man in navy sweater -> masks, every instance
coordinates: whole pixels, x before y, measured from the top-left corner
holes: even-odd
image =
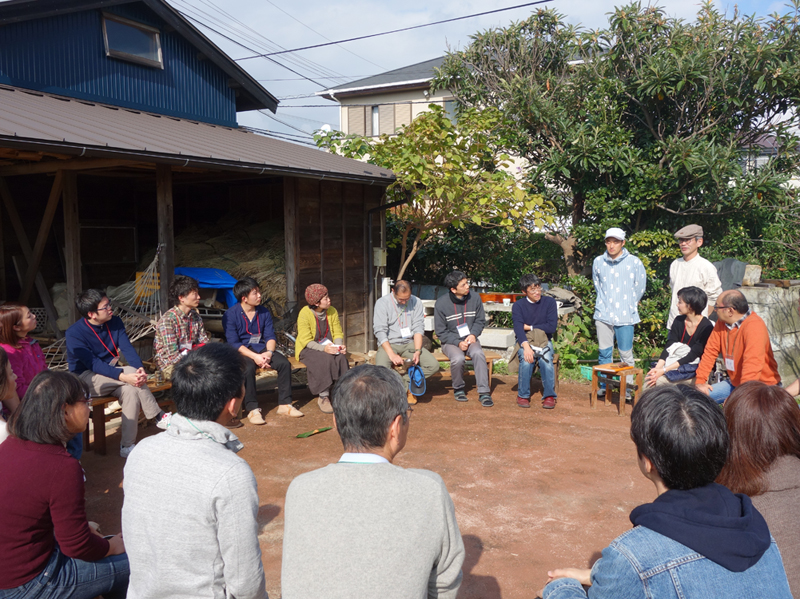
[[[526,297],[515,302],[512,308],[512,318],[516,340],[520,347],[518,355],[519,363],[517,403],[519,407],[530,408],[530,382],[535,367],[538,361],[543,387],[542,408],[553,409],[556,403],[555,381],[553,361],[554,352],[551,339],[557,329],[558,317],[558,309],[556,301],[552,297],[542,295],[541,283],[537,275],[527,274],[520,278],[520,286]]]
[[[122,320],[113,314],[113,309],[107,296],[101,290],[89,289],[79,294],[76,299],[76,307],[83,317],[67,329],[65,334],[69,370],[79,376],[88,386],[94,398],[112,395],[118,398],[122,408],[120,456],[127,459],[135,444],[140,406],[148,419],[155,419],[160,428],[166,428],[169,417],[161,409],[146,384],[147,378],[142,362],[128,338]],[[127,360],[128,366],[118,365],[121,355]]]
[[[473,363],[480,402],[485,407],[491,407],[493,403],[489,384],[488,369],[485,356],[478,339],[483,331],[485,323],[485,314],[480,294],[471,293],[466,275],[460,271],[453,271],[444,278],[444,285],[450,289],[449,294],[440,297],[436,302],[434,309],[434,317],[435,331],[442,345],[442,351],[450,360],[450,367],[455,400],[463,402],[468,400],[464,387],[463,370],[466,356],[469,356]]]

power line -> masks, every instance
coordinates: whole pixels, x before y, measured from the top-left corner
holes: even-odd
[[[272,56],[328,46],[377,37],[421,28],[448,23],[471,18],[493,14],[497,13],[550,2],[553,0],[538,0],[532,2],[505,8],[492,10],[430,23],[423,24],[379,33],[366,35],[342,40],[297,48],[289,50],[284,50],[240,58],[234,60],[238,61],[249,60],[255,58],[268,58]]]
[[[257,110],[262,114],[275,121],[283,125],[299,132],[310,137],[314,137],[311,134],[280,119],[275,116],[267,111],[263,110]]]

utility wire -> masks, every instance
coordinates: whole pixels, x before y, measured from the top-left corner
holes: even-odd
[[[547,3],[554,0],[538,0],[536,1],[510,7],[477,13],[430,23],[407,27],[379,33],[366,35],[342,40],[297,48],[293,49],[254,55],[236,59],[235,61],[249,60],[255,58],[268,58],[272,56],[328,46],[393,34],[426,27],[448,23],[471,18],[488,15],[511,10]]]

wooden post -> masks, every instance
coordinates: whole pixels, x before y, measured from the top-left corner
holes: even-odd
[[[75,172],[64,172],[63,207],[65,238],[65,251],[67,290],[67,297],[69,298],[70,322],[78,321],[79,316],[74,299],[82,289],[82,280],[80,246],[80,228],[77,189],[77,176]]]
[[[24,279],[20,296],[20,303],[26,304],[31,294],[49,233],[52,225],[53,220],[63,188],[64,172],[59,170],[56,174],[50,193],[34,247],[30,258],[26,257],[28,264],[27,274]]]
[[[284,189],[283,199],[284,223],[285,267],[287,286],[287,302],[296,302],[298,294],[297,267],[297,207],[295,185],[295,179],[290,177],[284,177],[283,181]]]
[[[158,243],[161,249],[159,256],[160,289],[159,294],[162,313],[170,308],[168,289],[174,278],[174,245],[172,175],[170,165],[156,165],[157,197]]]
[[[2,209],[0,209],[0,299],[4,300],[8,300],[7,291],[6,276],[5,249],[3,231],[3,220]]]

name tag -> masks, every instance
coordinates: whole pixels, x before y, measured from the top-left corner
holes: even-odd
[[[735,372],[735,370],[734,363],[733,358],[725,358],[725,366],[726,370],[730,371]]]
[[[403,338],[407,338],[412,337],[412,335],[410,327],[403,327],[400,329],[400,333]]]
[[[113,358],[112,359],[109,363],[109,365],[113,367],[116,366],[119,360],[119,358],[118,356]]]
[[[254,334],[250,336],[249,344],[252,345],[257,344],[261,342],[261,334]]]
[[[465,322],[464,324],[458,325],[457,326],[457,330],[460,337],[465,337],[471,334],[470,331],[469,327]]]
[[[330,339],[326,338],[320,341],[319,340],[320,345],[325,346],[332,344],[332,342]]]
[[[181,350],[191,351],[192,349],[192,344],[190,343],[184,343],[179,345]]]

